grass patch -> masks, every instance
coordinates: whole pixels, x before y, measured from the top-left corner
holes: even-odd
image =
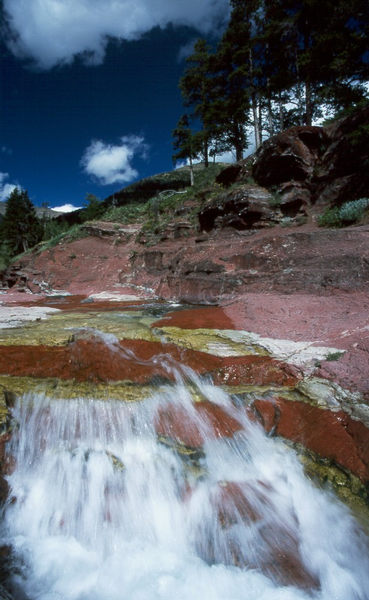
[[[113,206],[110,208],[102,215],[101,220],[110,222],[114,222],[124,224],[128,224],[142,221],[146,216],[148,207],[147,206],[148,203],[143,203],[145,204],[135,202],[122,206],[115,207]]]
[[[59,243],[64,242],[68,243],[86,237],[87,233],[83,231],[80,225],[74,225],[67,230],[68,231],[63,231],[54,236],[49,239],[39,243],[35,248],[37,254],[54,247],[58,245]]]

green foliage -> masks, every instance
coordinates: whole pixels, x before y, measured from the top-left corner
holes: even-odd
[[[5,243],[4,243],[0,245],[0,271],[4,270],[8,266],[11,261],[12,256],[11,255],[9,251],[9,249]]]
[[[325,227],[341,227],[359,222],[363,217],[369,206],[369,198],[362,198],[357,200],[344,203],[341,207],[335,207],[327,209],[319,218],[319,225]]]
[[[102,216],[102,220],[110,222],[115,222],[125,224],[133,223],[141,221],[147,213],[147,203],[144,204],[135,202],[123,206],[113,207],[109,208]]]
[[[51,219],[45,219],[43,222],[43,236],[42,241],[46,241],[57,236],[65,234],[68,231],[69,227],[67,223],[59,222],[55,218]]]
[[[368,95],[369,66],[368,55],[369,19],[368,0],[269,0],[231,0],[231,13],[227,29],[216,50],[212,51],[202,39],[197,42],[179,84],[185,106],[192,110],[190,116],[207,165],[208,155],[233,148],[236,153],[236,159],[240,160],[248,142],[246,129],[251,123],[254,127],[256,147],[260,145],[262,132],[266,131],[271,135],[291,125],[310,125],[314,119],[323,117],[328,109],[331,113],[340,109],[359,105]],[[363,125],[352,143],[361,143],[360,139],[368,136],[367,126]],[[189,140],[182,137],[177,148],[181,153]]]
[[[204,168],[203,164],[194,164],[195,176],[195,182],[193,186],[189,185],[186,189],[178,191],[173,190],[169,190],[154,197],[149,200],[142,210],[142,226],[140,234],[138,236],[138,241],[144,241],[148,245],[156,243],[169,223],[175,222],[178,218],[182,219],[184,218],[195,226],[197,222],[197,215],[203,203],[213,195],[216,195],[220,190],[220,186],[215,183],[215,178],[224,167],[223,163],[209,164],[208,168]],[[188,167],[184,167],[178,171],[188,172]]]
[[[198,155],[201,150],[201,145],[198,137],[190,128],[188,115],[183,115],[179,120],[177,126],[172,132],[174,153],[172,157],[174,164],[177,160],[184,159],[188,159],[191,161]]]
[[[336,361],[345,353],[342,351],[336,351],[338,352],[329,353],[325,358],[326,361]]]
[[[363,216],[365,212],[369,206],[369,198],[362,198],[360,199],[343,204],[339,212],[340,217],[343,223],[354,223],[359,221]]]
[[[37,216],[33,205],[30,200],[26,190],[15,188],[10,195],[7,201],[5,214],[1,226],[1,240],[6,246],[10,256],[14,256],[18,254],[26,251],[40,241],[42,237],[43,231],[41,223]]]
[[[82,230],[81,225],[73,225],[71,228],[64,224],[62,224],[54,230],[58,232],[51,237],[43,240],[37,247],[37,253],[40,253],[45,250],[50,249],[56,246],[61,243],[66,243],[71,242],[84,237],[88,234]]]
[[[280,193],[277,191],[271,190],[271,194],[272,196],[269,202],[269,203],[272,208],[276,208],[280,206],[281,205],[281,201],[282,199]]]
[[[100,199],[94,195],[90,193],[86,195],[86,199],[84,203],[84,208],[81,212],[81,217],[83,222],[85,221],[97,219],[103,215],[105,208]]]

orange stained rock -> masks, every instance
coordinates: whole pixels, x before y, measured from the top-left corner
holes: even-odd
[[[215,384],[219,384],[238,385],[247,383],[253,385],[271,385],[294,386],[301,377],[301,375],[297,369],[287,364],[267,356],[249,355],[237,357],[225,357],[221,359],[221,365],[213,375]]]
[[[211,329],[236,329],[232,321],[225,313],[224,309],[220,307],[202,307],[202,308],[183,310],[170,313],[161,319],[152,324],[152,327],[163,327],[168,326],[173,327],[177,327],[185,329],[196,329],[200,328]]]
[[[211,498],[211,502],[226,542],[223,546],[215,543],[211,537],[202,549],[205,559],[225,562],[240,566],[259,570],[280,584],[287,585],[294,585],[306,589],[317,588],[319,584],[317,580],[304,563],[299,548],[299,525],[291,505],[288,514],[280,511],[281,502],[278,493],[269,484],[258,480],[245,482],[237,482],[227,481],[217,485],[213,491]],[[245,547],[235,539],[232,534],[235,522],[249,529],[252,536],[252,551],[247,543]]]
[[[290,440],[301,444],[319,455],[330,459],[349,470],[364,482],[369,482],[369,429],[360,422],[352,420],[348,414],[342,411],[334,412],[316,407],[303,402],[291,401],[279,398],[274,401],[270,400],[258,400],[254,402],[254,406],[265,429],[269,431],[274,427],[277,434]]]
[[[153,376],[161,376],[170,380],[174,379],[174,370],[184,364],[199,374],[210,374],[218,385],[258,384],[294,385],[297,378],[289,366],[265,356],[219,357],[198,351],[178,347],[174,344],[166,344],[143,340],[123,340],[114,346],[107,345],[99,338],[78,339],[65,346],[0,346],[0,373],[17,376],[56,377],[81,381],[94,381],[99,382],[128,380],[139,383],[148,382]]]
[[[233,436],[236,432],[242,429],[242,424],[229,414],[221,407],[208,401],[203,401],[194,404],[193,407],[194,412],[187,411],[181,406],[173,404],[159,410],[155,425],[156,430],[158,434],[169,438],[177,442],[193,448],[200,448],[208,438],[229,437]]]

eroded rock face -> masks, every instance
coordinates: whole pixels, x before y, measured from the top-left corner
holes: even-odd
[[[274,212],[271,207],[272,196],[268,191],[260,187],[247,184],[233,191],[217,197],[206,205],[199,214],[199,219],[200,229],[204,231],[209,231],[217,227],[219,228],[230,227],[240,230],[269,226],[273,223],[277,222]]]
[[[253,169],[253,176],[259,184],[267,187],[274,186],[290,181],[307,181],[313,176],[314,167],[327,143],[327,135],[322,127],[306,127],[300,126],[291,128],[267,140],[258,151]]]
[[[368,144],[368,134],[365,129],[369,116],[369,107],[338,121],[325,128],[317,127],[293,127],[272,137],[263,144],[256,154],[253,170],[253,175],[258,184],[269,188],[274,186],[280,195],[282,206],[287,199],[323,207],[329,205],[341,204],[368,194],[369,187],[368,164],[369,159]]]

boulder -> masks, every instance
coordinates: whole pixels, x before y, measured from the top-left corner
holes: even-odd
[[[253,156],[248,156],[247,158],[236,163],[230,165],[221,171],[216,178],[216,183],[228,187],[234,183],[238,181],[242,181],[247,182],[252,176],[252,170]]]
[[[253,169],[253,175],[258,184],[266,187],[275,186],[288,181],[308,181],[313,176],[315,164],[322,154],[322,150],[326,148],[328,136],[322,127],[310,127],[296,126],[273,136],[262,145],[256,154],[256,159]]]
[[[278,220],[271,206],[273,199],[272,195],[265,189],[256,185],[246,184],[236,189],[224,194],[220,195],[208,202],[199,214],[199,223],[201,231],[210,231],[216,227],[219,228],[231,227],[238,230],[243,230],[268,226],[272,223],[276,223]]]
[[[281,210],[285,215],[292,211],[292,217],[299,210],[306,211],[310,204],[323,208],[336,205],[365,196],[369,195],[369,133],[367,125],[369,118],[369,106],[355,113],[339,120],[324,128],[320,127],[296,126],[280,133],[265,141],[256,153],[252,174],[258,184],[270,188],[277,192],[281,198]],[[286,199],[287,213],[282,210]]]

